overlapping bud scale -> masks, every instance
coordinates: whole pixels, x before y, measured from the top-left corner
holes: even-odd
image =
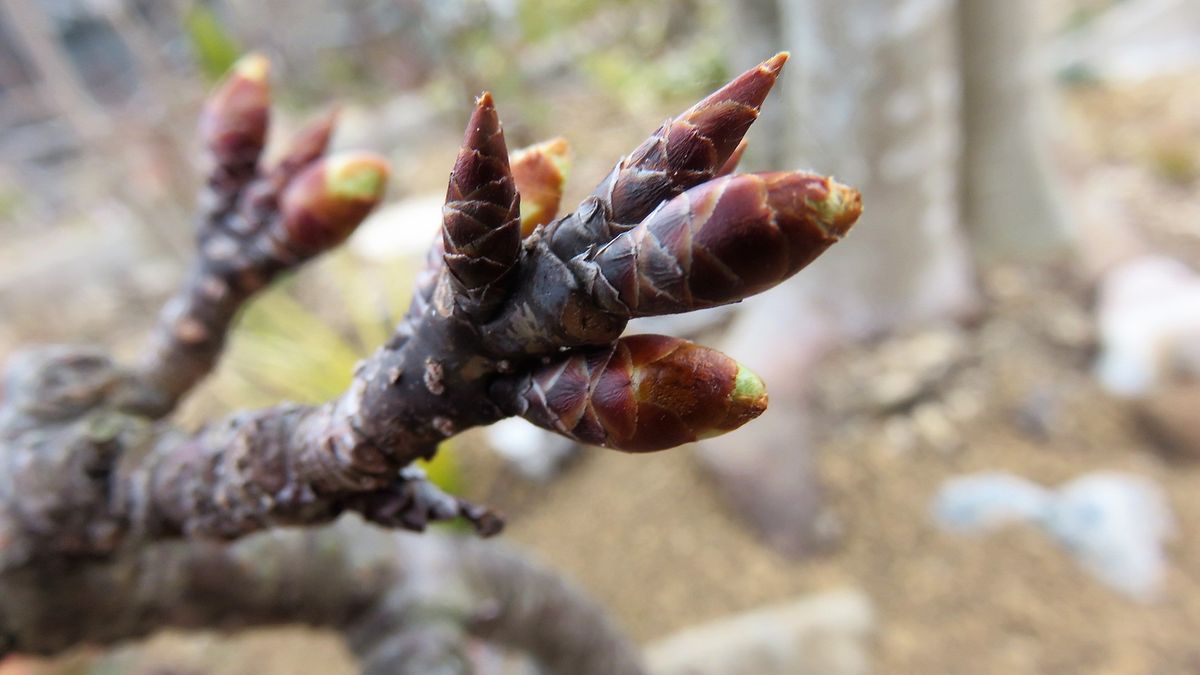
[[[276,235],[287,248],[303,256],[309,256],[331,248],[345,240],[381,200],[386,187],[389,169],[385,159],[371,153],[350,153],[324,159],[310,165],[288,184],[280,203],[281,217],[275,229]]]
[[[662,202],[693,186],[715,177],[737,149],[745,134],[756,119],[760,109],[788,58],[785,51],[744,73],[663,126],[619,164],[613,174],[597,189],[596,194],[609,202],[613,219],[617,224],[635,225]]]
[[[584,272],[592,275],[593,293],[612,310],[635,317],[677,313],[734,302],[776,285],[803,268],[844,235],[862,213],[859,193],[828,178],[803,172],[778,172],[729,176],[709,181],[673,199],[635,228],[616,237],[584,264]]]
[[[677,338],[655,335],[638,335],[622,338],[611,347],[579,351],[564,356],[534,372],[523,395],[526,407],[522,416],[533,423],[585,443],[631,452],[657,451],[731,431],[763,413],[768,399],[762,380],[734,360],[714,350]]]
[[[444,258],[456,290],[477,307],[496,302],[503,298],[503,279],[511,279],[520,251],[520,199],[509,164],[508,153],[497,113],[490,94],[485,93],[479,99],[469,123],[464,141],[450,176],[443,216]]]

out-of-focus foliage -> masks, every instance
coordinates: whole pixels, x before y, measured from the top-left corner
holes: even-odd
[[[584,72],[606,92],[615,95],[620,94],[632,104],[653,107],[661,100],[691,97],[695,91],[711,89],[718,83],[729,78],[718,44],[700,43],[680,53],[648,65],[635,49],[615,49],[594,53],[583,62]]]
[[[1114,5],[1118,4],[1124,0],[1088,0],[1078,3],[1064,21],[1061,30],[1067,32],[1087,27]]]
[[[524,0],[517,6],[516,19],[526,39],[530,41],[537,41],[570,31],[597,13],[598,9],[615,7],[625,10],[631,5],[638,4],[628,0],[611,0],[606,2],[598,0]],[[657,3],[664,5],[671,3]]]
[[[15,190],[0,188],[0,221],[6,220],[16,214],[22,205],[22,195]]]
[[[668,0],[648,3],[623,0],[604,2],[596,0],[520,0],[510,3],[451,2],[437,11],[429,9],[421,20],[426,24],[426,35],[435,34],[439,56],[433,77],[427,82],[427,92],[447,105],[486,87],[504,102],[510,123],[515,113],[534,126],[544,122],[549,112],[536,105],[538,88],[585,85],[600,90],[605,97],[624,101],[638,108],[660,107],[663,99],[689,98],[718,85],[727,78],[721,29],[731,8],[717,0]]]
[[[1152,167],[1159,176],[1172,183],[1183,186],[1188,186],[1200,179],[1200,142],[1188,142],[1188,139],[1167,139],[1158,142],[1150,151],[1150,162]]]
[[[207,5],[196,3],[189,7],[183,19],[184,29],[190,43],[199,70],[207,80],[214,81],[229,69],[241,54],[245,51],[222,23],[218,16]]]

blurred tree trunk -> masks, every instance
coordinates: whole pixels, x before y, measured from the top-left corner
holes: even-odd
[[[738,39],[763,54],[775,47],[792,50],[792,58],[784,72],[781,104],[770,109],[756,145],[773,148],[778,165],[812,166],[862,188],[866,209],[861,226],[842,244],[790,286],[798,301],[816,307],[841,330],[863,336],[920,320],[961,313],[974,307],[975,291],[966,241],[959,225],[959,164],[961,153],[959,75],[954,5],[948,1],[850,0],[833,4],[816,0],[742,0],[749,10],[741,15],[764,17],[758,24],[770,31],[759,39]]]
[[[1066,221],[1048,160],[1047,99],[1049,82],[1038,56],[1037,3],[1033,0],[1016,0],[1000,3],[989,0],[960,0],[959,24],[964,93],[963,216],[979,258],[1045,257],[1061,251],[1068,239]]]
[[[732,11],[731,54],[737,68],[777,49],[791,50],[792,58],[784,72],[781,101],[766,107],[749,146],[768,154],[748,157],[749,169],[764,165],[813,167],[862,189],[865,215],[851,236],[802,275],[769,295],[746,303],[723,349],[763,372],[791,372],[772,381],[772,407],[754,428],[705,444],[699,453],[732,503],[776,548],[795,554],[813,550],[827,531],[809,432],[806,385],[812,365],[833,345],[930,321],[964,318],[978,309],[974,256],[1051,250],[1063,237],[1047,177],[1036,109],[1037,73],[1030,55],[1035,37],[1032,0],[1000,3],[983,0],[920,0],[740,0]]]

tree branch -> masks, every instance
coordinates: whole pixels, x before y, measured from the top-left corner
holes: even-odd
[[[524,652],[548,672],[568,672],[583,675],[633,675],[641,672],[637,650],[615,630],[601,608],[553,573],[500,546],[459,538],[389,534],[350,519],[333,527],[305,530],[279,530],[252,537],[232,547],[199,540],[153,545],[126,552],[108,561],[86,564],[64,559],[0,575],[0,621],[7,650],[51,655],[78,644],[106,644],[142,637],[164,628],[235,630],[251,626],[298,623],[341,630],[366,666],[382,659],[394,638],[403,635],[408,654],[438,652],[447,629],[459,639],[470,636]],[[409,660],[406,672],[418,673],[419,662]]]
[[[164,417],[214,366],[236,314],[245,302],[281,273],[293,269],[344,240],[380,199],[387,174],[387,164],[372,155],[357,154],[321,161],[333,131],[336,112],[318,118],[296,136],[274,168],[259,169],[259,158],[265,145],[269,119],[268,61],[258,54],[241,59],[205,105],[200,126],[210,167],[200,201],[202,213],[197,231],[197,257],[184,287],[166,306],[139,368],[140,386],[129,391],[123,408],[153,417]]]

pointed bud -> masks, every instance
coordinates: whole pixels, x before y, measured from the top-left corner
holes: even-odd
[[[250,54],[238,60],[206,102],[200,118],[200,134],[207,149],[221,166],[242,166],[255,164],[266,142],[269,119],[270,93],[268,78],[270,67],[268,59],[260,54]]]
[[[611,205],[613,221],[620,224],[636,224],[661,203],[687,189],[714,177],[731,156],[752,124],[789,56],[783,52],[744,73],[666,124],[625,159],[606,183],[596,190],[596,196],[607,197]]]
[[[632,452],[648,452],[670,448],[730,431],[759,416],[768,405],[764,383],[750,371],[720,352],[677,338],[653,335],[640,335],[622,338],[612,347],[575,352],[534,372],[523,395],[526,406],[522,416],[535,424],[582,442]]]
[[[727,165],[758,113],[789,55],[783,52],[742,74],[677,117],[668,121],[629,155],[622,160],[575,213],[547,227],[546,240],[551,250],[562,259],[567,260],[595,245],[602,245],[635,225],[661,204],[688,189],[716,177]]]
[[[560,207],[565,181],[570,166],[569,145],[565,139],[558,138],[528,147],[511,154],[510,165],[521,200],[521,227],[522,237],[528,236],[537,227],[554,219]]]
[[[336,108],[310,121],[292,139],[283,155],[272,170],[272,179],[276,186],[283,186],[310,164],[323,156],[328,148],[340,112]]]
[[[464,140],[450,177],[443,214],[444,257],[456,291],[467,299],[468,303],[482,311],[503,299],[507,290],[501,279],[511,279],[520,251],[520,199],[509,164],[502,128],[490,93],[483,93],[469,122]]]
[[[389,171],[388,163],[379,156],[368,153],[352,153],[321,160],[305,169],[287,186],[281,201],[281,218],[274,229],[275,236],[288,248],[303,255],[312,255],[331,248],[345,240],[380,201],[385,190]]]
[[[613,240],[591,259],[597,273],[592,289],[606,308],[633,316],[648,316],[682,312],[734,302],[773,287],[802,269],[843,236],[857,220],[862,210],[859,192],[825,177],[801,172],[778,172],[730,176],[716,179],[688,191],[649,216],[643,223]]]
[[[737,146],[721,168],[717,172],[717,177],[719,177],[733,174],[737,169],[748,145],[747,141],[744,138]]]

